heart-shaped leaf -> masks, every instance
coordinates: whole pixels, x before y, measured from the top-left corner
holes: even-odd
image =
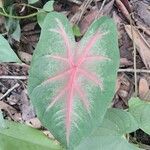
[[[71,26],[65,16],[54,12],[47,15],[43,24],[40,39],[33,57],[30,71],[29,82],[29,94],[32,102],[36,110],[37,114],[44,126],[48,128],[58,141],[59,141],[64,145],[71,149],[76,145],[84,138],[88,136],[95,128],[97,128],[102,120],[107,108],[113,97],[117,71],[119,64],[119,56],[116,27],[113,21],[107,17],[103,17],[92,24],[89,29],[80,42],[76,43],[74,37]]]
[[[138,98],[131,98],[129,102],[129,112],[134,116],[137,121],[139,125],[139,129],[140,128],[145,132],[150,135],[150,118],[149,120],[150,112],[150,102],[146,101],[143,101]]]
[[[103,122],[99,128],[94,131],[91,135],[82,141],[81,142],[75,149],[76,150],[92,150],[90,149],[97,150],[113,150],[111,149],[120,150],[140,150],[139,148],[129,143],[128,142],[125,137],[125,134],[128,133],[132,132],[138,129],[138,126],[136,121],[133,116],[129,113],[122,110],[111,108],[110,110],[109,108],[104,118]]]

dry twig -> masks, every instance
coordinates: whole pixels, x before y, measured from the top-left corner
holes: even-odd
[[[20,85],[17,83],[12,87],[1,97],[0,96],[0,100],[1,100],[5,97],[12,91]]]
[[[29,78],[26,76],[12,76],[6,75],[2,75],[1,77],[0,75],[0,79],[8,79],[21,80],[27,80]]]

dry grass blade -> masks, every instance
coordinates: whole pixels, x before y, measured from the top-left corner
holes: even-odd
[[[150,48],[148,44],[144,38],[134,26],[133,28],[134,42],[135,42],[137,49],[146,67],[146,68],[150,68]],[[130,25],[126,25],[125,28],[126,31],[131,39],[133,40],[132,36],[131,27]]]
[[[72,16],[72,18],[70,20],[71,23],[74,24],[78,24],[79,23],[81,19],[83,14],[84,14],[85,11],[89,6],[93,0],[85,0],[80,7],[78,12],[73,15],[75,16]]]
[[[17,83],[12,87],[1,97],[0,96],[0,100],[1,100],[6,97],[9,93],[19,86],[19,84]]]
[[[104,0],[102,3],[101,8],[99,10],[97,15],[95,19],[99,19],[97,18],[99,17],[104,6],[106,2],[106,0]]]

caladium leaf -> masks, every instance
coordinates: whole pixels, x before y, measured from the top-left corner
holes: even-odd
[[[103,17],[92,24],[89,29],[80,42],[76,43],[74,37],[71,26],[65,16],[54,12],[47,15],[43,24],[40,39],[35,51],[31,65],[29,80],[29,89],[28,89],[31,100],[36,110],[37,114],[44,126],[48,128],[55,137],[58,140],[69,149],[73,149],[81,140],[89,135],[96,128],[97,128],[102,120],[107,108],[111,101],[114,94],[115,81],[119,64],[119,54],[116,28],[114,22],[110,19],[106,17]]]

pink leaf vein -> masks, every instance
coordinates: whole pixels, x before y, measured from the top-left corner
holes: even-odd
[[[57,61],[62,61],[62,63],[68,63],[69,65],[68,70],[57,74],[56,76],[50,77],[42,83],[50,83],[53,81],[59,80],[63,80],[63,78],[68,78],[68,84],[61,88],[56,94],[47,108],[47,111],[56,105],[66,94],[67,96],[65,100],[65,118],[66,138],[67,144],[69,144],[69,141],[71,132],[71,128],[73,120],[72,119],[74,109],[73,106],[75,93],[79,96],[82,103],[86,111],[88,112],[90,111],[90,107],[91,105],[86,93],[77,82],[79,77],[81,75],[89,81],[93,82],[97,87],[98,85],[102,91],[103,87],[103,84],[100,78],[96,75],[89,71],[84,69],[85,68],[81,68],[81,66],[85,61],[89,62],[94,61],[107,61],[111,59],[101,55],[94,55],[90,56],[89,53],[90,51],[96,43],[97,42],[102,38],[103,34],[99,33],[101,32],[97,32],[92,36],[91,36],[84,47],[83,47],[81,56],[77,59],[76,64],[74,58],[74,56],[72,53],[71,48],[72,50],[72,44],[65,30],[65,29],[59,19],[56,19],[58,29],[52,29],[49,31],[59,34],[63,40],[64,44],[66,48],[67,56],[67,58],[57,55],[50,55],[50,59],[54,59]]]

